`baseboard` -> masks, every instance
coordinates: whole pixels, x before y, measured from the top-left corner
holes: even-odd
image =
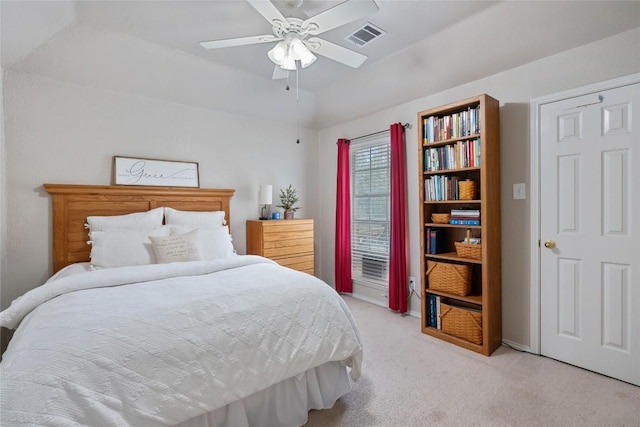
[[[386,301],[384,302],[362,295],[354,293],[349,295],[356,299],[364,301],[381,307],[388,308]],[[413,311],[407,311],[406,315],[420,319],[421,317],[421,312],[419,311]]]
[[[503,339],[502,341],[504,345],[518,351],[526,352],[534,354],[537,354],[533,352],[532,351],[530,347],[531,346],[528,346],[508,340]]]
[[[385,301],[385,304],[381,301],[362,295],[354,293],[350,294],[349,295],[353,298],[367,302],[381,307],[388,308]]]
[[[421,312],[412,310],[407,313],[407,314],[411,316],[416,318],[421,319],[422,315]]]

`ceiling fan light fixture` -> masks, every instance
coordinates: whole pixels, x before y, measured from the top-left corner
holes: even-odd
[[[315,62],[317,58],[305,45],[305,51],[301,56],[300,61],[302,69],[303,68],[307,68],[307,67]]]
[[[282,69],[292,71],[297,69],[296,61],[300,61],[300,66],[304,69],[316,61],[317,57],[311,52],[301,38],[296,35],[291,34],[286,39],[279,42],[269,51],[267,55],[272,62],[282,68]]]
[[[287,45],[285,41],[281,41],[276,44],[276,46],[270,50],[267,54],[270,60],[276,64],[280,65],[287,55],[288,51]]]
[[[296,37],[297,38],[292,38],[291,42],[290,43],[290,55],[296,60],[300,60],[305,53],[309,51],[308,50],[307,48],[300,39]]]
[[[283,59],[280,64],[276,64],[278,65],[283,69],[291,71],[296,70],[296,61],[292,57],[288,56]]]

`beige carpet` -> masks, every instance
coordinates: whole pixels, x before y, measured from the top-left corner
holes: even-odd
[[[640,388],[632,385],[543,357],[518,351],[502,346],[490,357],[485,357],[420,333],[420,320],[407,316],[403,317],[384,308],[346,296],[346,300],[354,315],[364,342],[363,374],[349,393],[341,398],[332,409],[310,412],[307,427],[354,426],[537,426],[595,426],[640,426]]]

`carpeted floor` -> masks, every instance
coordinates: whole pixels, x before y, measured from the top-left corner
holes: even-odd
[[[354,315],[364,342],[363,376],[354,383],[351,392],[341,398],[332,409],[310,412],[307,427],[356,426],[376,427],[415,426],[554,426],[571,427],[640,426],[640,388],[629,384],[547,358],[518,351],[502,346],[490,357],[479,355],[420,333],[420,320],[409,316],[401,316],[381,307],[346,296],[346,300]]]

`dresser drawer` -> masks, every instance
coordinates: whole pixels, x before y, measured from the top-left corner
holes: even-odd
[[[273,242],[284,242],[292,240],[303,239],[313,240],[313,230],[296,231],[287,229],[285,230],[278,230],[266,229],[263,235],[263,239],[265,248],[268,243]]]
[[[263,249],[263,256],[270,258],[280,257],[285,256],[290,256],[298,254],[309,253],[313,253],[313,241],[308,243],[299,245],[289,245],[275,248]]]
[[[293,223],[283,223],[287,220],[276,220],[268,225],[263,225],[263,229],[265,236],[274,233],[280,233],[284,232],[291,233],[297,233],[308,232],[313,233],[313,223],[308,222],[300,223],[295,222]]]
[[[313,253],[308,255],[302,255],[294,257],[272,258],[275,261],[282,266],[305,272],[310,274],[314,274],[314,257]]]

